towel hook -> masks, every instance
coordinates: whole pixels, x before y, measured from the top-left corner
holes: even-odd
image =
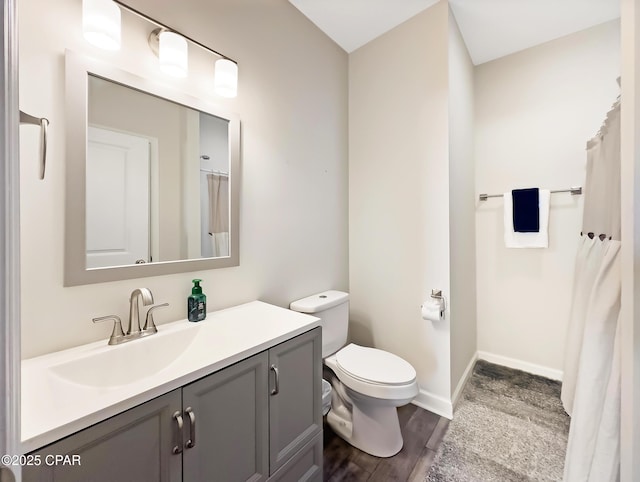
[[[20,124],[39,125],[41,128],[41,158],[39,178],[43,180],[45,176],[47,149],[47,129],[50,121],[46,118],[39,118],[28,114],[20,110]]]

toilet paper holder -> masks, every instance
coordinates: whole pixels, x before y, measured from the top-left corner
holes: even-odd
[[[445,311],[446,309],[444,296],[442,294],[442,290],[436,289],[432,289],[430,297],[434,300],[436,300],[436,302],[439,306],[440,315],[440,319],[444,318]]]

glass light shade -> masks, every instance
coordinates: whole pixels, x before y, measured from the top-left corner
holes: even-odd
[[[83,34],[86,40],[97,47],[107,50],[119,50],[121,43],[121,14],[120,9],[117,4],[110,0],[83,0]]]
[[[214,89],[217,94],[223,97],[231,98],[237,96],[238,70],[237,64],[227,59],[220,59],[215,62],[214,85]]]
[[[175,77],[186,77],[188,72],[188,47],[186,39],[179,35],[173,32],[166,31],[159,34],[159,58],[160,68],[163,72]]]

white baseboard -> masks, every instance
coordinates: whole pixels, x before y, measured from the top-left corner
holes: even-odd
[[[419,393],[411,403],[424,409],[451,420],[453,417],[453,410],[458,401],[463,389],[473,372],[473,367],[478,359],[515,369],[521,370],[529,373],[542,376],[553,380],[562,381],[563,372],[559,370],[511,358],[482,351],[478,351],[471,359],[462,376],[454,392],[451,401],[445,398],[434,394],[423,389],[419,389]]]
[[[475,364],[478,358],[478,352],[476,352],[471,359],[464,372],[452,396],[452,403],[453,409],[457,404],[460,396],[468,380],[472,374]]]
[[[492,363],[524,371],[533,374],[542,376],[553,380],[562,381],[563,375],[563,371],[511,358],[482,351],[478,351],[477,358]]]
[[[450,400],[431,393],[423,389],[419,389],[419,393],[411,403],[419,407],[451,420],[453,417],[453,406]]]

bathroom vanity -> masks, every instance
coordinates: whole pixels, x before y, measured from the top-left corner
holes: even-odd
[[[106,341],[23,361],[23,449],[41,464],[23,467],[23,481],[111,481],[115,480],[156,481],[263,481],[322,480],[321,349],[321,330],[316,319],[259,301],[209,314],[205,321],[195,324],[182,321],[160,326],[157,335],[121,346],[107,346]],[[139,358],[125,360],[133,370],[123,373],[124,386],[116,376],[125,366],[111,366],[116,372],[115,376],[89,377],[82,367],[111,365],[114,360],[139,353]],[[67,465],[50,463],[59,455],[77,456],[80,463]],[[153,364],[158,354],[172,360],[158,370]],[[144,366],[147,376],[137,376],[136,366]],[[174,357],[171,350],[181,352]]]

